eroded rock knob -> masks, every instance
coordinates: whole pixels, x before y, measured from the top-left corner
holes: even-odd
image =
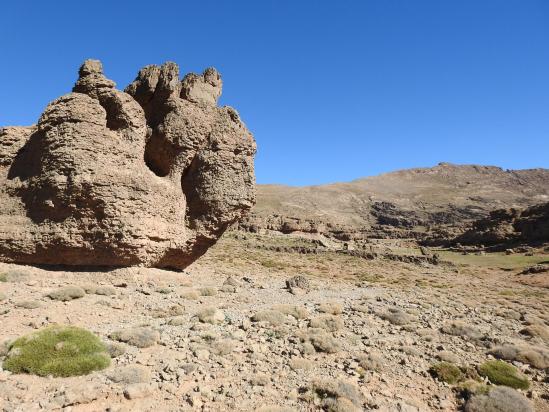
[[[102,64],[99,60],[87,59],[81,66],[79,70],[79,77],[72,91],[92,95],[96,98],[98,93],[101,89],[113,89],[117,84],[104,76]]]
[[[187,74],[183,80],[182,84],[181,97],[192,102],[207,105],[217,105],[217,103],[222,91],[222,82],[220,74],[216,70],[215,68],[207,68],[202,75],[199,75],[192,73]]]

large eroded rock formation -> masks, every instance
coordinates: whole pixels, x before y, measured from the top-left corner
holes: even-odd
[[[124,92],[117,90],[114,82],[105,78],[100,61],[88,60],[82,66],[72,92],[50,103],[34,127],[7,127],[0,130],[0,259],[5,261],[40,264],[96,265],[142,265],[160,267],[184,268],[198,258],[219,238],[226,228],[251,208],[255,202],[255,184],[253,160],[256,149],[255,140],[231,107],[216,107],[223,86],[219,73],[213,68],[206,69],[202,75],[188,74],[180,81],[178,66],[173,63],[143,68]]]

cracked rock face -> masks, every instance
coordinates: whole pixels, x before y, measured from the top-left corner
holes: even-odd
[[[216,107],[223,85],[219,74],[214,68],[207,68],[202,75],[188,74],[180,81],[178,66],[173,63],[143,68],[124,92],[117,90],[114,82],[105,77],[100,61],[88,60],[82,66],[72,92],[50,103],[35,126],[0,128],[0,259],[4,261],[35,264],[93,265],[117,266],[138,265],[157,267],[184,268],[203,254],[218,239],[228,226],[244,215],[255,204],[255,183],[253,159],[256,149],[255,141],[235,110],[229,107]]]

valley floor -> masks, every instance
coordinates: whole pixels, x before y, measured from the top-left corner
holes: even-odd
[[[513,263],[514,256],[501,256],[503,263],[483,265],[476,256],[456,258],[454,264],[420,265],[382,259],[369,260],[331,251],[314,254],[283,252],[257,247],[272,241],[268,237],[227,235],[199,261],[181,273],[155,269],[137,268],[85,271],[0,264],[0,273],[8,274],[0,284],[0,293],[6,297],[0,304],[0,341],[9,340],[55,323],[80,326],[97,333],[115,351],[110,368],[81,377],[47,378],[11,373],[0,368],[0,411],[66,410],[77,411],[168,411],[191,410],[218,411],[312,411],[328,405],[320,395],[349,400],[358,410],[403,411],[458,410],[464,401],[454,385],[438,381],[429,373],[430,367],[442,360],[473,368],[491,358],[489,350],[502,345],[536,348],[547,357],[549,313],[549,289],[538,286],[548,274],[528,283],[528,275],[518,275],[524,262]],[[536,411],[549,411],[549,382],[547,370],[516,361],[515,365],[531,380],[531,389],[523,391]],[[150,332],[155,341],[140,348],[126,343],[115,345],[109,337],[113,332],[136,327]],[[85,296],[64,302],[45,297],[50,291],[73,285],[88,291]],[[310,282],[310,289],[295,288],[292,294],[286,287],[286,280],[301,274]],[[537,256],[535,261],[549,260],[549,256]],[[341,393],[325,388],[335,384]]]

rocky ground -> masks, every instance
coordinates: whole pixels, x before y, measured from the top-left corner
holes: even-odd
[[[473,369],[495,355],[508,357],[531,381],[530,389],[521,391],[535,411],[549,411],[549,352],[549,291],[540,280],[549,276],[548,271],[519,275],[525,266],[549,260],[549,255],[520,256],[515,255],[465,256],[443,252],[440,259],[454,263],[408,263],[381,257],[370,259],[329,250],[316,253],[295,253],[292,248],[279,247],[289,238],[250,235],[228,235],[185,272],[138,268],[103,270],[76,270],[0,264],[0,337],[4,342],[54,323],[82,326],[98,334],[108,345],[113,359],[109,368],[86,376],[67,378],[45,378],[0,370],[0,411],[64,410],[81,411],[168,411],[191,410],[218,411],[310,411],[325,408],[342,411],[361,410],[400,411],[459,410],[465,401],[457,386],[442,382],[431,376],[430,367],[442,360]],[[391,245],[393,252],[421,254],[398,245]],[[293,246],[310,240],[292,238]]]

